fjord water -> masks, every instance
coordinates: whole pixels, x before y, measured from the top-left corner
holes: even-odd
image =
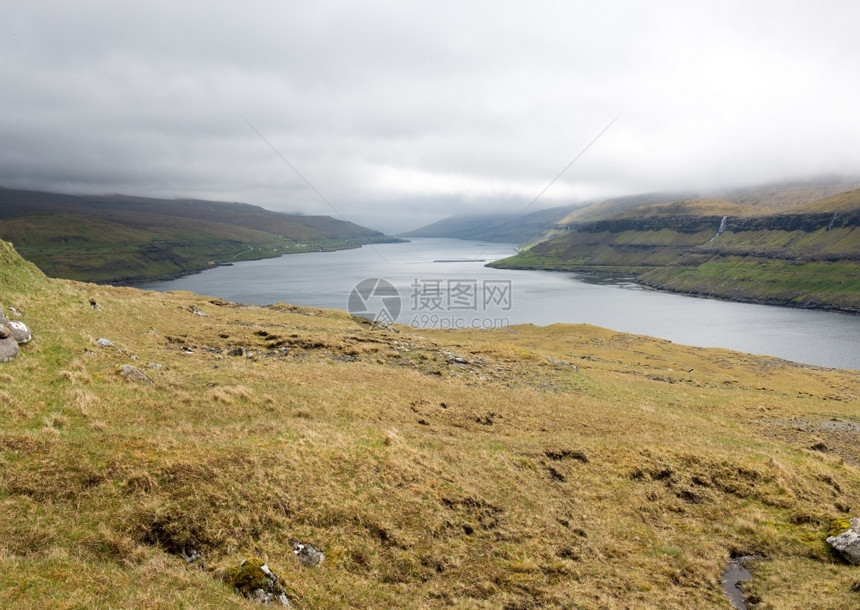
[[[561,272],[505,270],[485,268],[484,263],[514,254],[514,245],[446,239],[416,239],[408,243],[373,245],[351,250],[297,254],[212,268],[202,273],[174,280],[139,285],[146,290],[185,290],[238,302],[256,304],[283,303],[346,310],[351,291],[366,278],[380,278],[393,284],[401,296],[398,323],[424,327],[476,328],[514,324],[586,323],[625,332],[648,335],[687,345],[727,348],[750,353],[771,355],[806,364],[860,370],[860,317],[829,312],[727,302],[665,293],[639,287],[627,280],[595,281],[584,276]],[[371,293],[367,307],[380,306]]]

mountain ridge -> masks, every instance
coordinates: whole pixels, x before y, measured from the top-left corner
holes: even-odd
[[[564,217],[575,205],[549,208],[523,214],[509,213],[460,215],[451,216],[414,230],[400,234],[404,237],[436,237],[518,244],[529,242],[540,237]]]
[[[860,314],[860,188],[786,210],[772,210],[757,214],[748,207],[717,199],[684,201],[632,207],[605,218],[559,225],[555,234],[509,258],[491,263],[493,267],[560,270],[613,275],[626,275],[647,286],[687,294],[747,302],[836,310]]]
[[[683,201],[698,201],[710,199],[718,199],[746,208],[750,215],[785,212],[833,196],[860,188],[860,178],[835,176],[806,180],[786,181],[752,186],[690,192],[657,192],[612,198],[581,207],[573,211],[558,223],[564,225],[607,219],[631,209],[642,208],[656,204],[668,204]]]
[[[122,195],[72,195],[0,188],[0,238],[14,242],[22,253],[52,276],[91,281],[126,283],[169,278],[196,272],[220,263],[264,258],[297,252],[350,248],[366,244],[398,241],[377,231],[326,216],[287,215],[249,204],[186,199],[170,200]]]

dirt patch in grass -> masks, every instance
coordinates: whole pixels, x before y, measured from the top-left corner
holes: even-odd
[[[761,422],[768,436],[784,440],[801,449],[813,451],[843,459],[848,463],[856,466],[860,465],[860,423],[851,419],[835,417],[825,419],[819,418],[795,417],[787,419],[767,420]]]

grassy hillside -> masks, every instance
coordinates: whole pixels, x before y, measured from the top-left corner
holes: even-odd
[[[23,259],[10,243],[0,240],[0,300],[9,295],[45,290],[50,284],[44,274],[33,264]],[[4,305],[0,301],[0,306]]]
[[[739,205],[735,203],[721,199],[712,198],[708,199],[681,200],[664,203],[641,206],[625,210],[612,216],[613,219],[672,218],[689,215],[702,216],[721,216],[725,215],[738,216],[748,216],[756,214],[752,208]]]
[[[758,554],[746,593],[758,608],[848,608],[857,604],[860,574],[830,553],[824,541],[831,520],[857,514],[860,503],[860,384],[856,372],[827,370],[725,351],[694,348],[588,326],[515,327],[489,332],[436,332],[374,327],[341,313],[289,306],[247,306],[185,293],[158,293],[46,279],[0,241],[0,302],[21,310],[37,338],[0,369],[0,607],[259,607],[239,597],[222,579],[247,556],[262,556],[282,578],[295,607],[526,608],[729,608],[719,581],[731,555]],[[292,557],[290,538],[309,542],[324,549],[327,558],[319,568],[304,568]],[[138,366],[150,381],[133,381],[118,373],[123,364]],[[203,559],[188,565],[178,554],[198,550]]]
[[[683,194],[677,193],[648,193],[629,196],[613,198],[578,208],[573,211],[557,223],[561,225],[594,221],[609,218],[628,209],[649,205],[694,198],[695,194],[687,193]]]
[[[811,214],[816,213],[849,213],[856,212],[860,207],[860,190],[854,190],[848,192],[842,193],[806,204],[800,208],[796,209],[796,213],[807,213]]]
[[[288,253],[348,248],[392,240],[379,232],[324,216],[300,216],[277,213],[246,204],[183,200],[172,201],[124,196],[78,196],[0,189],[0,238],[13,242],[19,251],[52,277],[104,282],[129,282],[180,275],[205,269],[212,264],[277,256]]]
[[[814,202],[860,188],[860,179],[856,178],[825,177],[817,180],[778,183],[700,193],[650,193],[609,199],[576,209],[560,221],[559,225],[569,225],[609,219],[629,209],[687,200],[717,199],[741,206],[747,211],[736,210],[736,213],[747,215],[787,212],[804,207]]]
[[[513,256],[491,264],[498,267],[551,269],[634,276],[641,283],[666,290],[743,301],[860,312],[860,189],[796,208],[792,213],[755,215],[755,209],[718,199],[673,202],[631,208],[604,219],[570,225],[567,230]]]
[[[855,190],[860,188],[860,179],[856,177],[825,177],[815,180],[779,183],[775,184],[731,189],[714,194],[738,204],[759,209],[762,213],[771,212],[786,212],[798,209],[820,200]]]

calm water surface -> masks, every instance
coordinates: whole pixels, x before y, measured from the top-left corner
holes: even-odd
[[[151,290],[185,290],[240,302],[262,304],[281,302],[325,308],[348,309],[349,294],[363,279],[380,277],[395,286],[400,297],[399,323],[425,327],[480,327],[527,323],[546,325],[559,322],[592,324],[621,331],[654,336],[689,345],[726,348],[817,365],[860,370],[860,316],[694,298],[641,288],[627,281],[595,282],[572,273],[488,269],[483,264],[514,253],[514,245],[443,239],[417,239],[405,244],[383,244],[336,252],[299,254],[214,268],[193,276],[139,286]],[[383,299],[361,290],[370,310],[382,308]]]

